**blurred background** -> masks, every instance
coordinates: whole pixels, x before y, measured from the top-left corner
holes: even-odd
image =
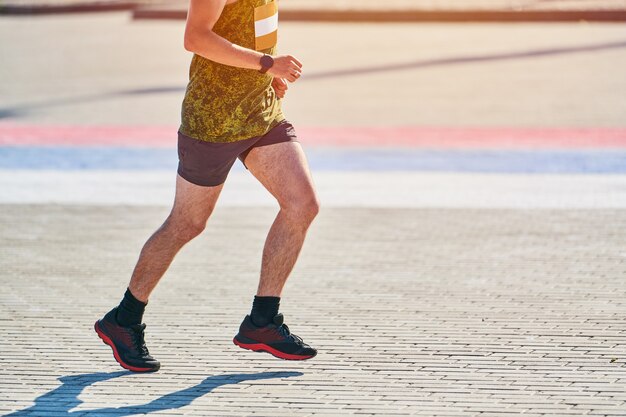
[[[309,150],[312,166],[326,172],[358,171],[463,172],[605,173],[625,170],[623,162],[616,153],[579,152],[587,148],[615,149],[623,146],[626,115],[626,1],[616,0],[570,1],[457,0],[441,1],[411,0],[369,1],[281,0],[279,51],[297,56],[305,65],[303,78],[292,86],[282,106]],[[72,0],[3,0],[0,7],[0,79],[0,169],[70,170],[122,169],[170,172],[176,164],[175,141],[191,55],[182,46],[186,1]],[[0,201],[20,201],[43,184],[16,184],[10,174]],[[370,192],[344,203],[377,204]],[[49,194],[33,193],[32,201],[58,201],[52,189]],[[162,190],[162,197],[141,196],[149,203],[169,201],[170,194]],[[343,204],[342,192],[327,191],[331,203]],[[413,205],[404,195],[379,199]],[[120,201],[134,202],[135,191],[124,197],[119,189]],[[88,152],[88,146],[103,146],[102,152]],[[130,156],[129,152],[141,152],[142,158]],[[382,183],[380,192],[390,192]],[[443,203],[433,196],[435,205]]]
[[[281,0],[280,51],[298,56],[306,65],[304,79],[293,87],[284,103],[287,116],[298,126],[387,126],[620,127],[624,126],[626,81],[621,70],[626,46],[625,25],[620,22],[599,22],[594,20],[626,20],[626,2],[618,0],[568,1],[449,0],[445,1],[406,0],[372,1]],[[2,77],[0,117],[3,122],[38,124],[177,126],[190,56],[181,46],[186,2],[127,1],[51,0],[3,0],[0,10]],[[115,7],[132,9],[128,11],[106,11]],[[90,12],[63,13],[74,8]],[[555,22],[540,22],[550,18]]]

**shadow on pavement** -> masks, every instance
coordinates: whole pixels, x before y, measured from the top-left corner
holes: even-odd
[[[324,79],[360,75],[417,69],[438,66],[445,66],[472,63],[499,61],[547,56],[601,51],[605,50],[626,48],[626,41],[617,41],[592,45],[541,49],[514,52],[463,56],[414,61],[410,62],[376,66],[318,72],[304,75],[301,80],[306,82]],[[26,104],[14,107],[0,108],[0,119],[7,118],[18,118],[38,109],[91,102],[126,96],[136,96],[173,93],[178,94],[184,94],[186,86],[160,86],[116,91],[61,99],[48,100],[37,103]]]
[[[531,50],[506,53],[500,53],[480,55],[473,55],[417,61],[387,65],[374,66],[370,67],[339,70],[320,72],[309,75],[304,74],[301,80],[313,80],[365,74],[395,71],[460,64],[511,60],[547,56],[601,51],[605,50],[626,48],[626,41],[616,41],[618,42],[604,43],[584,46],[564,47]]]
[[[7,415],[4,417],[20,417],[46,415],[52,415],[56,417],[99,416],[118,417],[139,414],[146,414],[159,411],[177,409],[189,405],[193,401],[221,386],[239,383],[245,381],[294,377],[304,375],[300,372],[267,372],[243,374],[224,374],[211,376],[194,386],[162,396],[144,404],[128,406],[100,408],[99,409],[70,411],[82,403],[78,398],[84,389],[96,383],[132,374],[129,370],[109,373],[95,373],[66,376],[58,379],[63,385],[35,399],[35,404],[28,408]]]

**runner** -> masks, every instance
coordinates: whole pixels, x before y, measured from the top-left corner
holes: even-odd
[[[191,0],[185,31],[185,48],[194,53],[190,69],[190,78],[182,107],[182,121],[178,135],[179,164],[174,205],[163,225],[151,236],[143,247],[126,292],[120,304],[95,323],[95,330],[102,340],[112,348],[115,359],[124,368],[138,372],[158,371],[160,363],[150,355],[144,340],[143,314],[150,295],[180,249],[203,231],[232,166],[238,157],[247,168],[278,201],[280,210],[268,234],[263,251],[259,284],[250,315],[245,317],[233,342],[244,349],[267,352],[281,359],[302,360],[314,357],[317,351],[292,334],[278,311],[282,289],[297,259],[309,227],[319,210],[319,204],[304,153],[297,139],[293,126],[284,118],[280,103],[288,88],[288,84],[298,80],[302,72],[302,63],[290,55],[276,55],[278,12],[276,0]]]

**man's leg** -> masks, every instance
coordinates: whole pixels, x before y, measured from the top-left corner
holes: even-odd
[[[206,223],[214,208],[224,184],[213,187],[198,186],[187,181],[178,175],[176,182],[176,192],[174,205],[170,214],[161,227],[146,242],[141,252],[130,281],[129,289],[136,299],[145,303],[178,252],[184,245],[197,236],[204,230]]]
[[[137,372],[147,372],[159,370],[160,364],[149,353],[145,345],[143,332],[146,325],[141,324],[143,312],[150,295],[168,268],[177,253],[184,245],[202,232],[218,198],[223,185],[212,187],[204,187],[192,184],[178,175],[176,183],[176,193],[174,205],[170,214],[162,226],[145,243],[134,271],[127,291],[120,305],[112,310],[95,323],[95,330],[105,344],[111,346],[115,358],[122,367]]]
[[[272,145],[254,148],[248,155],[245,161],[249,170],[278,201],[280,210],[267,236],[263,252],[260,278],[257,295],[280,297],[286,281],[294,266],[303,244],[308,229],[319,210],[319,203],[305,156],[300,144],[296,142],[285,142]]]
[[[308,229],[319,210],[319,203],[304,153],[298,142],[283,142],[276,144],[257,147],[250,151],[245,160],[246,165],[250,171],[277,200],[280,206],[280,210],[268,234],[263,251],[260,280],[251,315],[244,320],[234,341],[240,347],[257,351],[264,351],[283,359],[301,360],[311,358],[316,355],[316,350],[303,343],[301,339],[291,334],[282,322],[283,318],[278,313],[280,297],[286,281],[294,266],[303,244]]]

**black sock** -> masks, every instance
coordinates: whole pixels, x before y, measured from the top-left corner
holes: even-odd
[[[143,318],[144,311],[147,304],[140,301],[133,296],[129,289],[127,289],[121,302],[118,308],[116,318],[119,325],[126,327],[141,323]]]
[[[274,316],[278,315],[280,297],[264,296],[266,297],[255,296],[254,299],[251,314],[250,314],[252,321],[256,326],[261,327],[265,326],[273,321]]]

